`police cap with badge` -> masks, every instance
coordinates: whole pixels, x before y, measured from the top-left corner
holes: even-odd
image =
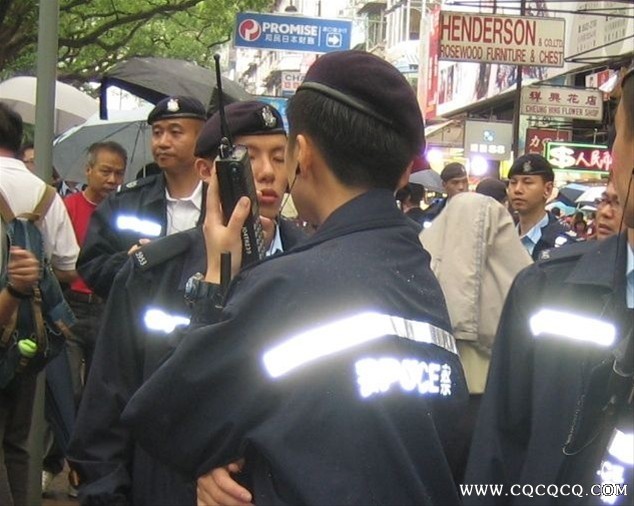
[[[234,138],[241,135],[261,135],[286,134],[280,113],[273,107],[265,103],[257,101],[233,102],[224,108],[230,134]],[[199,135],[195,150],[195,156],[203,158],[215,158],[222,138],[220,113],[216,113],[208,119]]]
[[[205,108],[201,102],[196,98],[185,96],[171,96],[165,98],[158,102],[150,112],[147,119],[147,123],[151,125],[158,121],[172,119],[193,119],[202,121],[206,121],[206,113]],[[119,187],[117,193],[125,192],[129,190],[134,190],[140,187],[151,183],[152,179],[141,178],[129,182]]]
[[[509,179],[516,176],[528,176],[539,175],[549,182],[554,180],[554,173],[551,164],[541,155],[530,153],[519,157],[515,160],[510,169],[508,175]]]
[[[362,113],[372,117],[399,133],[410,145],[424,147],[424,125],[418,102],[413,89],[401,73],[393,65],[373,54],[364,51],[351,50],[329,53],[322,56],[310,67],[304,80],[297,90],[297,94],[307,91],[316,92]]]
[[[186,119],[196,119],[202,121],[207,119],[205,108],[201,102],[196,98],[185,96],[170,96],[159,101],[149,114],[147,119],[147,123],[151,125],[160,120],[185,118]]]

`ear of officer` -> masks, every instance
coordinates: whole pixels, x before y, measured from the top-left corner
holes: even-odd
[[[329,166],[330,154],[345,146],[345,140],[339,141],[339,145],[323,145],[315,141],[308,132],[293,124],[293,106],[300,101],[303,93],[318,94],[350,110],[352,114],[366,117],[379,128],[386,128],[397,134],[406,143],[409,159],[402,163],[398,161],[385,167],[386,174],[399,172],[391,190],[396,191],[398,180],[403,180],[408,166],[424,145],[424,128],[419,106],[414,92],[397,69],[379,58],[361,51],[348,51],[341,53],[332,53],[322,56],[312,65],[289,105],[289,117],[291,128],[287,158],[290,154],[295,159],[286,161],[294,169],[297,163],[301,171],[296,176],[292,194],[294,202],[302,218],[320,226],[333,211],[346,202],[374,187],[383,187],[369,177],[366,184],[346,185],[340,177],[340,168]],[[360,160],[366,154],[359,149]],[[325,157],[322,149],[330,153]]]

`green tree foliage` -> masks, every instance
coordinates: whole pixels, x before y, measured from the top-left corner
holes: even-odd
[[[60,80],[77,84],[97,79],[115,63],[136,56],[158,56],[186,59],[210,67],[216,44],[229,40],[232,32],[235,14],[242,11],[266,11],[271,4],[270,0],[59,0],[60,10],[58,76]],[[36,60],[38,5],[37,0],[0,0],[0,79],[16,74],[34,74]]]

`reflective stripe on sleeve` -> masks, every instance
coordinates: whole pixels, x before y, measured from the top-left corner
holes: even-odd
[[[190,324],[190,319],[180,315],[170,314],[160,309],[150,308],[145,312],[143,320],[145,325],[148,330],[163,332],[167,334],[173,332],[177,326],[186,326]]]
[[[116,222],[116,227],[120,230],[131,230],[145,237],[157,237],[161,235],[161,225],[155,222],[144,220],[134,216],[128,216],[122,215],[117,217]]]
[[[569,339],[582,341],[596,344],[601,346],[608,347],[614,343],[616,338],[616,330],[613,324],[601,320],[580,315],[568,312],[548,309],[542,309],[530,318],[529,323],[532,332],[535,337],[543,335],[552,335]]]

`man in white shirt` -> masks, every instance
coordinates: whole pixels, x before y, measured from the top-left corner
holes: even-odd
[[[204,187],[194,166],[194,148],[197,138],[206,118],[204,106],[195,98],[176,96],[161,100],[147,117],[152,129],[152,150],[154,158],[163,173],[126,183],[99,205],[92,217],[79,260],[78,268],[87,285],[99,296],[106,298],[116,275],[131,253],[141,244],[153,239],[191,228],[199,223],[204,203]]]
[[[30,455],[27,449],[27,439],[30,431],[36,383],[36,376],[32,374],[22,374],[13,379],[9,385],[0,391],[0,439],[2,443],[0,447],[0,504],[10,506],[26,504],[28,473]],[[0,191],[15,215],[32,212],[42,197],[46,187],[45,183],[29,171],[23,163],[15,158],[19,149],[22,138],[22,118],[3,104],[0,104]],[[59,195],[55,195],[52,203],[40,225],[43,237],[45,254],[50,259],[54,272],[61,281],[70,282],[76,277],[75,265],[79,251],[72,226],[65,207]],[[4,224],[0,220],[0,241],[4,247],[6,243]],[[9,295],[19,298],[27,294],[13,293],[9,289]]]

